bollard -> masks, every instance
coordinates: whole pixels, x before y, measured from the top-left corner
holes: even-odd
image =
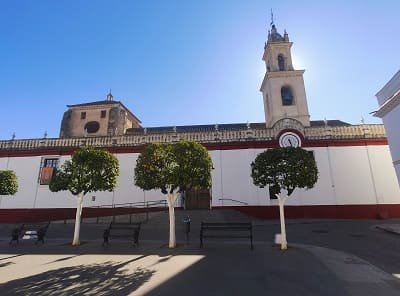
[[[189,244],[189,238],[190,228],[190,224],[191,220],[189,216],[187,215],[183,220],[184,227],[183,228],[184,232],[186,235],[186,244]]]

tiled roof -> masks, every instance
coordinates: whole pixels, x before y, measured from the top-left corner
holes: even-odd
[[[112,104],[117,104],[124,105],[119,101],[115,101],[103,100],[101,101],[97,101],[85,103],[71,105],[67,105],[67,107],[74,107],[91,106],[95,105]]]
[[[140,123],[141,123],[140,119],[135,116],[124,104],[119,101],[101,100],[103,101],[97,101],[85,103],[72,105],[67,105],[68,108],[75,107],[93,106],[98,105],[103,105],[107,104],[110,105],[114,104],[118,104],[123,107],[126,111]]]
[[[324,126],[325,124],[328,126],[334,127],[335,126],[350,126],[351,124],[344,122],[340,120],[326,120],[326,124],[324,120],[316,120],[314,121],[310,121],[311,128],[312,127]]]
[[[179,133],[186,132],[202,132],[215,131],[217,128],[219,131],[228,130],[244,130],[249,128],[260,129],[265,129],[265,125],[264,121],[259,123],[244,123],[222,124],[198,125],[172,126],[155,127],[139,128],[133,128],[127,129],[126,133],[133,135],[139,135],[144,134],[146,129],[146,134],[174,133],[175,132]],[[351,124],[338,120],[326,120],[327,126],[335,127],[333,126],[350,126]],[[310,123],[311,127],[317,127],[326,125],[324,120],[319,120],[317,121],[311,121]]]

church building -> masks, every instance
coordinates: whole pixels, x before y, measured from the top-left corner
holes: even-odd
[[[143,191],[133,184],[133,175],[137,157],[149,142],[173,143],[182,138],[202,143],[209,151],[213,162],[212,187],[209,191],[188,192],[184,201],[178,200],[177,207],[183,206],[187,209],[233,208],[242,212],[262,218],[279,218],[277,201],[267,188],[259,188],[252,183],[250,164],[258,154],[269,148],[292,146],[300,146],[312,153],[318,166],[319,177],[315,187],[309,190],[296,189],[286,203],[286,217],[294,218],[400,218],[400,191],[390,153],[384,126],[380,124],[366,124],[354,125],[338,120],[310,120],[303,75],[305,70],[293,69],[291,50],[292,44],[286,31],[281,35],[272,23],[264,49],[263,60],[267,69],[260,88],[265,109],[265,122],[251,123],[236,123],[182,126],[146,127],[121,101],[115,101],[110,91],[105,100],[69,106],[62,119],[59,138],[0,140],[0,170],[14,170],[18,176],[19,190],[15,196],[0,196],[0,222],[13,222],[25,219],[45,220],[71,218],[76,208],[75,198],[68,192],[51,193],[48,186],[52,174],[76,150],[84,146],[102,147],[109,150],[119,159],[120,175],[115,192],[97,192],[85,197],[83,216],[109,215],[132,211],[134,205],[156,202],[165,199],[160,191]]]

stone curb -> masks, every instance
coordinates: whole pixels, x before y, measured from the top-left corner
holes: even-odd
[[[400,235],[400,225],[376,225],[375,228],[386,232],[398,235]]]

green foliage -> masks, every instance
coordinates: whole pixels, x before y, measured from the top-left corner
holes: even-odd
[[[4,171],[0,171],[0,195],[14,195],[17,193],[18,189],[18,184],[17,177],[14,171],[8,170],[2,170]]]
[[[316,163],[313,156],[307,151],[299,147],[286,147],[284,148],[269,149],[259,154],[251,165],[251,174],[254,184],[262,188],[268,185],[268,186],[272,187],[275,192],[280,193],[280,189],[286,189],[289,195],[293,192],[295,188],[304,188],[308,189],[312,188],[317,181],[318,177],[318,171]]]
[[[174,172],[176,164],[174,153],[171,145],[167,144],[153,143],[155,144],[149,144],[139,156],[136,162],[136,166],[134,170],[135,177],[134,178],[135,185],[144,190],[161,189],[165,189],[168,184],[173,184]]]
[[[196,142],[190,141],[182,140],[176,144],[161,144],[159,143],[149,144],[139,156],[136,162],[134,184],[144,190],[160,189],[165,194],[172,193],[176,190],[179,192],[192,189],[207,189],[211,187],[211,178],[212,162],[208,152],[204,146]]]
[[[91,147],[85,147],[75,152],[72,156],[71,160],[67,160],[54,175],[50,183],[49,188],[52,192],[56,192],[66,190],[70,191],[73,195],[77,195],[81,193],[85,194],[90,192],[99,191],[113,191],[116,186],[119,173],[119,164],[117,158],[111,153],[105,150]]]

